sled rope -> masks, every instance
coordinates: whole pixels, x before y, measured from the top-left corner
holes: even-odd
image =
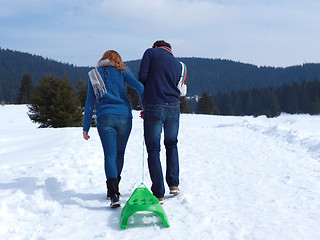
[[[144,133],[143,128],[142,129],[142,142],[143,146],[142,151],[143,149],[142,158],[142,172],[141,185],[144,185],[144,171],[145,165],[144,167],[145,162],[144,158],[145,160],[145,158],[144,154],[145,150]]]
[[[170,226],[165,212],[157,198],[152,194],[144,184],[144,167],[145,163],[144,155],[145,147],[144,134],[142,134],[143,139],[142,143],[143,143],[142,151],[143,149],[142,158],[142,182],[140,186],[135,189],[133,193],[127,201],[121,213],[120,221],[121,225],[121,229],[126,229],[129,217],[133,214],[137,212],[143,212],[150,211],[156,213],[161,219],[164,227],[167,228]]]

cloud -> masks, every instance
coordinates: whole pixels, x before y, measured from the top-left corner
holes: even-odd
[[[150,47],[155,40],[164,39],[171,42],[176,56],[194,57],[223,58],[263,65],[287,66],[293,64],[300,64],[304,61],[320,62],[316,52],[320,51],[317,41],[320,37],[320,16],[317,11],[320,7],[320,2],[313,0],[306,1],[298,0],[245,0],[241,1],[231,0],[163,0],[152,1],[148,0],[87,0],[29,0],[25,1],[11,0],[2,0],[3,6],[0,11],[0,30],[2,34],[0,41],[0,47],[26,51],[66,62],[70,62],[79,65],[92,65],[104,51],[111,48],[119,51],[126,60],[140,59],[146,48]]]

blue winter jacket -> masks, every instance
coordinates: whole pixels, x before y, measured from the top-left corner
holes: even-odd
[[[181,76],[182,67],[180,62],[168,51],[164,49],[160,48],[151,48],[146,50],[141,61],[139,73],[139,79],[143,84],[145,88],[144,95],[144,104],[172,103],[176,103],[180,102],[180,92],[177,86],[179,80]]]
[[[107,94],[100,98],[96,99],[92,85],[89,77],[88,82],[88,88],[86,101],[84,115],[83,127],[83,131],[88,132],[90,128],[94,107],[95,101],[97,100],[96,110],[96,114],[97,118],[105,114],[111,114],[115,115],[132,117],[132,112],[131,105],[126,93],[126,83],[135,89],[136,89],[139,95],[141,102],[143,102],[143,98],[144,87],[134,76],[130,71],[126,69],[125,73],[123,73],[112,66],[108,67],[98,68],[99,73],[104,81],[107,92]]]

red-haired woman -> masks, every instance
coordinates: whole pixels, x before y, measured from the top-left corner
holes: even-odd
[[[90,137],[88,134],[90,128],[95,102],[97,101],[96,107],[97,127],[101,142],[104,150],[105,172],[107,180],[107,198],[111,200],[111,208],[120,207],[120,202],[119,183],[123,166],[125,150],[132,126],[132,111],[130,103],[126,93],[126,83],[138,91],[141,102],[143,97],[144,87],[134,76],[128,69],[117,52],[113,50],[108,50],[98,62],[97,67],[89,72],[88,89],[84,115],[83,128],[83,138],[87,141]]]

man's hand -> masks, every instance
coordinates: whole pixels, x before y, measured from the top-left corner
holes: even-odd
[[[144,119],[144,111],[143,109],[140,113],[140,118]]]

